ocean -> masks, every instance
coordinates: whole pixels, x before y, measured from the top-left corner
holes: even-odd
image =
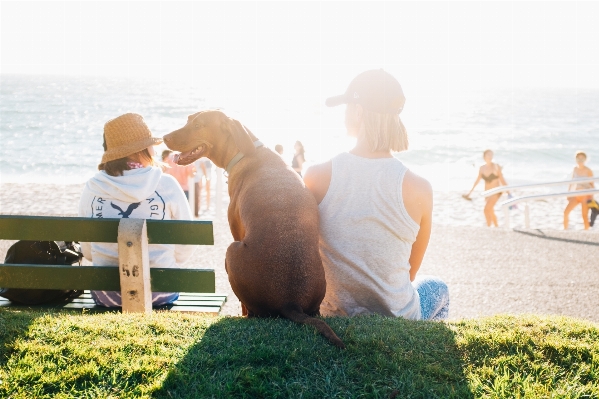
[[[351,147],[352,141],[344,135],[342,108],[325,108],[324,101],[327,96],[337,94],[317,91],[310,95],[295,96],[287,90],[278,94],[275,88],[237,94],[230,88],[223,92],[206,80],[190,82],[140,80],[110,77],[13,75],[0,75],[0,183],[83,183],[95,172],[102,154],[102,131],[105,122],[128,111],[142,114],[154,135],[161,136],[184,125],[187,115],[202,109],[219,108],[243,122],[270,148],[279,143],[285,146],[285,156],[291,160],[295,139],[303,142],[309,163],[323,161]],[[566,179],[571,175],[576,150],[582,150],[588,153],[588,166],[594,169],[599,155],[599,90],[513,88],[475,91],[434,96],[408,92],[406,106],[401,116],[410,134],[410,150],[395,155],[416,172],[428,179],[441,198],[454,197],[470,189],[482,160],[482,151],[488,148],[493,150],[509,185]],[[469,224],[474,217],[459,217],[457,224]],[[482,213],[473,219],[480,225]],[[552,220],[551,225],[558,226],[558,220]],[[477,191],[482,191],[482,182]]]

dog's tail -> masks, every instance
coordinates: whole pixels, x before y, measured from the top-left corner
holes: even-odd
[[[345,345],[326,322],[315,317],[311,317],[304,313],[301,307],[294,302],[283,307],[280,312],[284,317],[294,322],[301,324],[308,324],[313,326],[332,344],[342,349],[345,349]]]

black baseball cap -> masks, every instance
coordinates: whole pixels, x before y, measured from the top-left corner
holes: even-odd
[[[341,104],[356,103],[361,105],[365,109],[373,112],[382,113],[399,114],[402,110],[405,103],[405,97],[400,84],[392,75],[382,69],[376,69],[363,72],[354,78],[344,94],[328,98],[325,103],[330,107],[336,106]]]

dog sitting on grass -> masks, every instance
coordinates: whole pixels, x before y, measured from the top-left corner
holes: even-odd
[[[164,136],[164,142],[170,149],[181,152],[176,162],[180,165],[187,165],[202,157],[207,157],[217,166],[225,169],[228,174],[228,187],[231,201],[228,210],[228,219],[234,242],[228,247],[225,266],[232,289],[242,304],[242,314],[251,317],[265,317],[282,316],[295,322],[312,325],[336,347],[345,348],[344,344],[324,321],[316,318],[326,290],[325,276],[318,245],[319,236],[317,203],[297,173],[287,166],[279,155],[262,145],[254,135],[239,122],[218,111],[203,111],[189,116],[185,126]]]

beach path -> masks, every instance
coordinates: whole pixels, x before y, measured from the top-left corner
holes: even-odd
[[[447,282],[450,292],[450,318],[455,319],[498,314],[515,314],[528,313],[565,315],[599,322],[599,232],[543,230],[511,230],[476,227],[434,226],[430,244],[419,273],[437,275]]]

